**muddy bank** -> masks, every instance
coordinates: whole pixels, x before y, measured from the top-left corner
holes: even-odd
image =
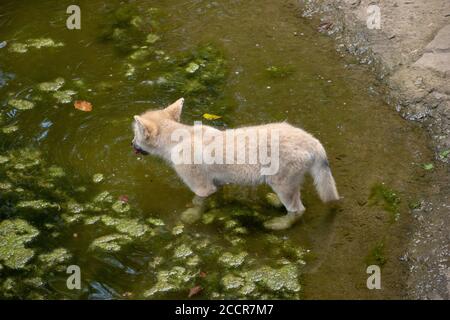
[[[406,119],[418,122],[428,131],[430,138],[430,147],[434,149],[435,157],[434,162],[430,167],[433,172],[429,179],[429,187],[420,204],[411,208],[411,215],[415,221],[409,247],[400,259],[408,264],[408,298],[431,299],[450,299],[450,287],[449,243],[450,225],[449,173],[450,147],[450,2],[442,0],[418,1],[368,0],[301,0],[300,4],[303,17],[317,19],[318,32],[326,33],[335,38],[337,51],[354,54],[361,63],[371,65],[373,71],[386,87],[385,100]],[[370,5],[376,5],[380,10],[381,24],[379,29],[368,29],[367,22],[370,15],[367,10]]]

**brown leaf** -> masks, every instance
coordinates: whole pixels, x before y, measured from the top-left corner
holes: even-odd
[[[196,295],[202,291],[204,289],[200,286],[196,286],[192,288],[191,288],[189,293],[188,298],[190,298],[195,295]]]
[[[200,270],[199,277],[204,278],[205,278],[207,274],[205,273],[207,272],[201,271]]]
[[[86,112],[88,112],[92,111],[92,105],[91,103],[87,101],[86,101],[79,100],[75,101],[74,105],[76,109]]]

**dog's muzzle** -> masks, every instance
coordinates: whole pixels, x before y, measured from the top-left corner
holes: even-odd
[[[142,155],[148,155],[148,152],[142,149],[138,146],[136,145],[132,142],[131,144],[134,150],[135,154]]]

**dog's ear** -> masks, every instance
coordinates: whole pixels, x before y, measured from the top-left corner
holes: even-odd
[[[139,130],[143,133],[146,138],[152,137],[156,137],[158,135],[159,129],[158,131],[158,126],[152,121],[150,121],[140,116],[136,115],[135,114],[134,119]]]
[[[172,119],[178,122],[180,121],[182,110],[184,102],[184,98],[180,98],[175,102],[164,109],[169,115]]]

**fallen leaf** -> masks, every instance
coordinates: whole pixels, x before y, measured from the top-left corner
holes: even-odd
[[[432,170],[434,167],[435,166],[431,163],[426,163],[428,164],[423,164],[422,167],[423,169],[428,170]]]
[[[80,100],[76,100],[78,101],[75,101],[74,105],[76,109],[86,112],[88,112],[92,111],[92,104],[89,102]]]
[[[204,289],[200,286],[196,286],[192,288],[191,288],[189,293],[188,298],[190,298],[195,295],[196,295],[202,291]]]
[[[202,271],[199,273],[199,277],[204,278],[205,278],[207,274],[205,274],[207,273]]]
[[[216,120],[221,118],[222,117],[217,115],[211,114],[205,113],[204,115],[203,113],[203,118],[207,119],[208,120]]]

